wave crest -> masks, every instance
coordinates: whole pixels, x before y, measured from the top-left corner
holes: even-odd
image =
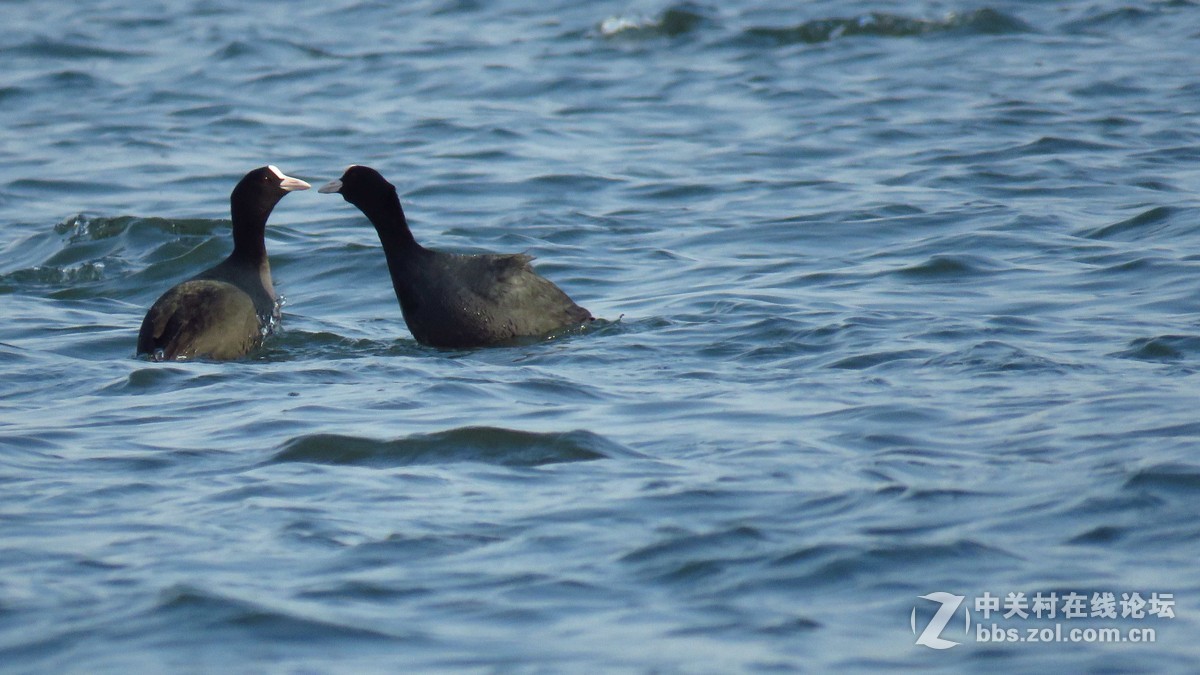
[[[428,434],[420,434],[389,440],[380,440],[358,436],[322,433],[299,436],[284,443],[272,458],[272,462],[303,462],[325,464],[384,467],[465,462],[476,462],[510,466],[537,466],[546,464],[603,459],[632,453],[621,445],[589,431],[579,430],[563,433],[539,433],[492,427],[464,427]]]
[[[695,8],[690,6],[680,6],[666,9],[661,14],[651,17],[639,14],[630,14],[614,15],[602,21],[598,27],[599,34],[605,37],[631,37],[638,38],[673,37],[685,34],[694,30],[706,21],[706,17]]]
[[[860,36],[885,37],[916,37],[929,34],[956,31],[993,35],[1026,32],[1032,31],[1032,27],[1020,20],[992,9],[985,8],[961,14],[952,13],[939,20],[918,19],[885,13],[876,12],[852,18],[834,18],[813,20],[791,27],[753,27],[746,30],[745,35],[750,38],[769,41],[781,45],[803,43],[811,44],[827,42],[843,37]]]

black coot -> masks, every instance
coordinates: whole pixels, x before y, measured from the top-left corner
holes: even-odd
[[[274,207],[287,192],[309,189],[309,183],[284,175],[275,165],[256,169],[246,174],[234,189],[230,199],[234,248],[229,257],[217,265],[171,288],[154,303],[143,320],[137,341],[137,353],[149,355],[156,360],[199,358],[222,360],[241,358],[261,343],[265,327],[279,316],[264,239],[266,222]]]
[[[364,213],[378,232],[405,321],[415,339],[423,344],[445,348],[469,348],[499,344],[520,337],[539,336],[590,321],[594,318],[552,283],[534,272],[529,264],[533,256],[521,254],[456,254],[427,249],[418,244],[411,234],[394,187],[372,168],[357,165],[349,167],[341,178],[318,189],[323,193],[338,193]]]

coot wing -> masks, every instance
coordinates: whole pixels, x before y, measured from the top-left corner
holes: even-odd
[[[165,360],[200,357],[221,360],[238,358],[247,354],[261,342],[261,324],[252,300],[245,292],[229,283],[211,280],[191,280],[173,287],[157,300],[146,315],[139,332],[137,352]]]

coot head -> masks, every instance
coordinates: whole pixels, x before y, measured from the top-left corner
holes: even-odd
[[[231,193],[231,203],[254,211],[270,211],[287,192],[306,190],[311,187],[307,182],[285,175],[274,164],[252,170],[244,176]]]
[[[318,192],[327,194],[332,193],[341,194],[346,201],[359,207],[370,206],[372,202],[385,200],[394,202],[396,193],[395,187],[390,183],[376,170],[370,167],[359,165],[352,165],[345,170],[341,177],[319,188]]]

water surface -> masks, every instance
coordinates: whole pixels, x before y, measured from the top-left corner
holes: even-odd
[[[705,4],[337,1],[146,3],[6,2],[0,36],[0,308],[0,663],[13,672],[250,671],[719,672],[793,670],[1191,670],[1196,660],[1200,484],[1198,390],[1200,87],[1195,78],[1200,9],[1194,2],[842,2]],[[276,209],[266,238],[277,288],[287,297],[282,330],[248,361],[154,364],[133,357],[140,317],[162,290],[228,255],[228,192],[245,171],[270,162],[314,184],[337,177],[348,163],[375,165],[397,185],[418,240],[449,251],[529,251],[538,269],[605,321],[587,332],[515,347],[448,353],[416,344],[404,326],[373,231],[350,205],[314,191],[289,195]],[[1173,593],[1176,617],[1093,619],[1073,625],[1157,629],[1154,644],[983,644],[947,627],[964,644],[941,652],[917,644],[909,614],[927,624],[934,607],[917,597],[930,594]]]

